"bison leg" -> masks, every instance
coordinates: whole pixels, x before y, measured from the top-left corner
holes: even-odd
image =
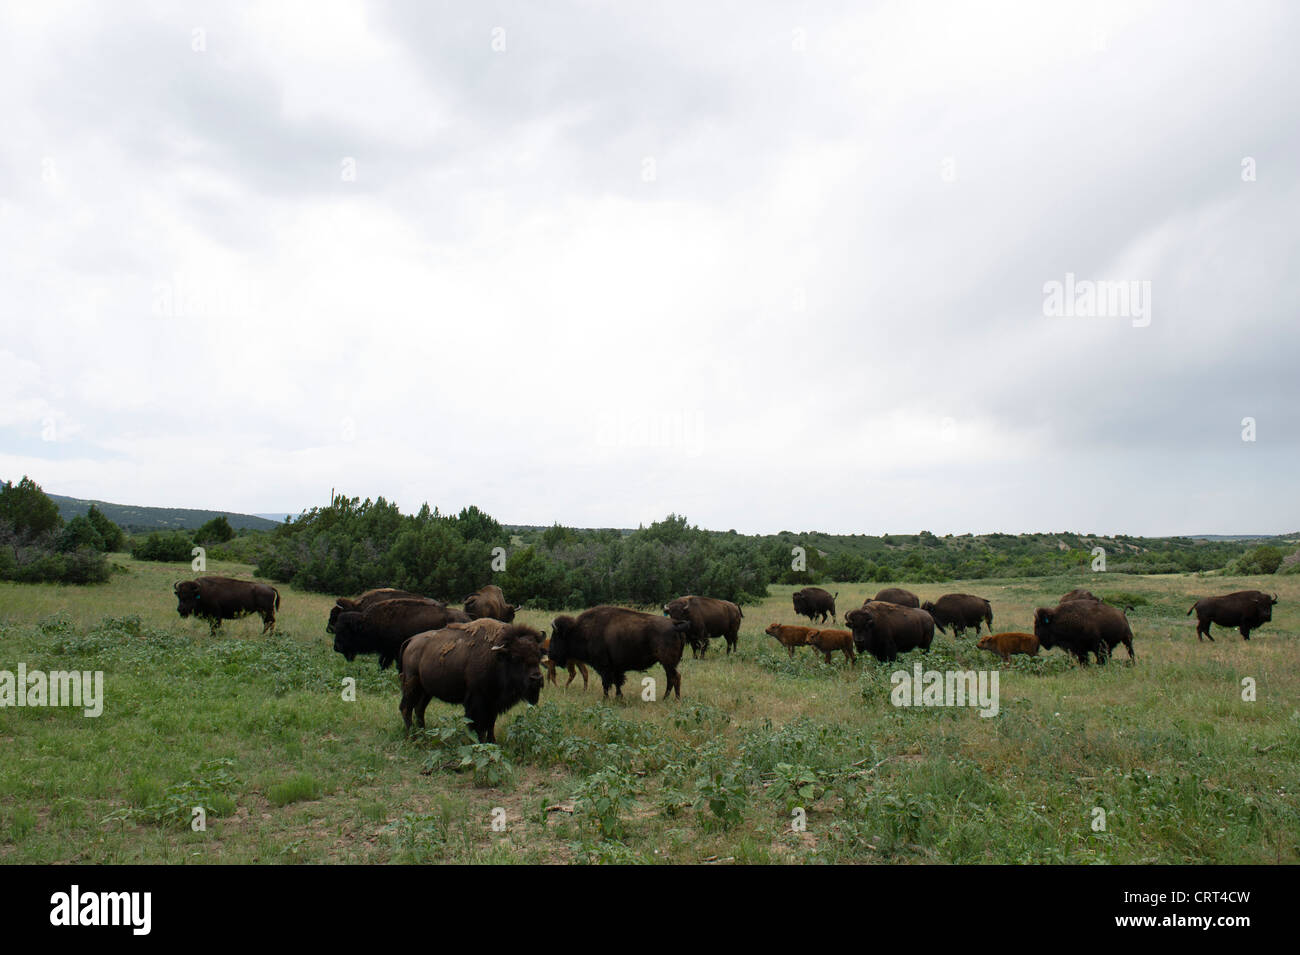
[[[589,672],[587,667],[581,663],[576,664],[582,675],[583,681],[583,689],[586,690],[588,686]]]
[[[856,659],[853,651],[850,647],[843,650],[846,659],[852,666],[856,666]]]
[[[1244,625],[1239,628],[1242,636],[1244,640],[1249,640],[1250,627]]]
[[[273,612],[266,612],[262,614],[264,623],[263,634],[274,630],[275,620]]]
[[[664,699],[667,700],[669,696],[675,692],[678,699],[680,699],[680,685],[681,679],[680,672],[674,667],[664,664],[664,666],[667,682],[667,688],[664,695]]]

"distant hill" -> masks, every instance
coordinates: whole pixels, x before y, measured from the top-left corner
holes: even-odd
[[[213,510],[122,505],[107,502],[78,499],[55,494],[47,494],[54,501],[65,521],[86,513],[93,504],[110,519],[132,533],[146,533],[151,531],[176,529],[195,530],[211,519],[224,515],[234,529],[269,530],[278,525],[281,520],[270,520],[260,516]]]

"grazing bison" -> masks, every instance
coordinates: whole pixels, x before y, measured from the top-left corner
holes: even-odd
[[[993,615],[989,601],[974,595],[962,594],[946,594],[934,602],[927,601],[920,607],[930,614],[938,628],[946,634],[948,626],[952,626],[954,637],[962,637],[967,627],[974,627],[977,637],[982,623],[987,622],[990,632],[992,627]]]
[[[1272,608],[1278,601],[1278,597],[1256,590],[1247,590],[1198,600],[1188,611],[1187,616],[1195,611],[1198,618],[1197,627],[1198,643],[1204,637],[1214,641],[1210,631],[1211,624],[1238,628],[1244,640],[1249,640],[1250,630],[1260,628],[1263,624],[1271,621]]]
[[[836,611],[834,603],[839,594],[832,595],[824,589],[816,587],[806,587],[792,595],[795,614],[806,616],[812,621],[819,617],[821,622],[825,622],[827,615],[834,623]]]
[[[1092,652],[1099,664],[1104,664],[1111,654],[1113,648],[1122,643],[1127,648],[1130,661],[1134,660],[1133,635],[1127,618],[1121,609],[1099,601],[1075,600],[1060,604],[1055,608],[1036,608],[1034,622],[1034,633],[1043,649],[1050,649],[1057,646],[1076,657],[1082,666],[1088,664],[1087,655]]]
[[[768,635],[774,637],[782,646],[786,648],[791,659],[794,657],[794,651],[796,647],[809,645],[811,635],[817,632],[814,628],[796,625],[788,625],[773,623],[764,631]]]
[[[893,661],[899,653],[919,648],[927,653],[933,640],[935,621],[926,610],[902,607],[886,601],[868,601],[863,607],[847,613],[845,619],[851,628],[857,653],[869,652],[880,661]]]
[[[468,615],[454,608],[422,598],[400,598],[378,602],[363,612],[351,611],[343,612],[336,618],[333,648],[351,662],[359,654],[377,654],[381,671],[396,661],[401,673],[400,648],[405,640],[418,633],[441,629],[453,623],[470,621]]]
[[[503,592],[499,586],[490,583],[464,598],[464,610],[473,619],[490,618],[509,623],[513,621],[517,610],[521,609],[523,605],[513,605],[506,602]]]
[[[587,689],[589,681],[589,671],[586,665],[576,660],[571,659],[566,668],[569,675],[566,685],[566,689],[570,686],[580,671],[583,679],[583,690]],[[549,655],[551,639],[548,635],[543,644],[543,649],[546,655],[544,662],[547,669],[546,680],[553,685],[558,685],[556,674],[557,667],[555,662]]]
[[[174,592],[178,599],[178,612],[183,619],[193,615],[207,620],[214,635],[223,620],[239,618],[252,613],[260,614],[264,622],[263,633],[274,630],[275,613],[281,603],[278,590],[265,584],[219,576],[204,576],[191,581],[177,581],[174,586]]]
[[[1021,632],[1005,632],[985,635],[977,643],[977,648],[999,654],[1004,662],[1009,662],[1011,654],[1026,654],[1032,656],[1037,656],[1039,649],[1039,639],[1032,634]]]
[[[739,629],[743,615],[739,606],[733,602],[709,597],[688,595],[674,599],[663,607],[664,615],[674,620],[687,622],[690,626],[686,633],[691,644],[694,657],[699,658],[706,654],[710,638],[722,636],[726,641],[728,655],[737,647]]]
[[[1081,588],[1077,588],[1067,593],[1060,598],[1059,603],[1064,603],[1075,600],[1085,600],[1097,602],[1101,602],[1101,598],[1094,595],[1089,591]]]
[[[413,711],[420,729],[425,726],[424,712],[432,698],[463,704],[466,717],[470,719],[480,742],[495,743],[495,719],[522,700],[536,705],[543,685],[540,663],[542,655],[542,633],[524,625],[506,625],[489,637],[490,630],[453,627],[419,633],[405,640],[401,649],[402,696],[400,710],[408,733],[411,727]]]
[[[820,629],[812,631],[808,639],[807,643],[823,655],[827,664],[832,662],[832,653],[836,651],[842,651],[847,661],[852,665],[856,666],[856,658],[851,631],[839,629]]]
[[[350,611],[363,612],[378,603],[392,599],[407,599],[428,600],[434,603],[441,603],[414,593],[393,588],[377,588],[365,592],[356,598],[339,597],[331,609],[326,631],[332,634],[338,617],[341,613]]]
[[[919,597],[911,591],[901,588],[885,588],[875,595],[874,600],[892,603],[900,606],[912,608],[920,608],[921,604]]]
[[[549,651],[550,657],[557,666],[567,667],[571,660],[588,663],[600,675],[605,697],[612,685],[620,698],[627,671],[645,671],[657,663],[663,666],[668,681],[664,699],[674,692],[680,700],[681,677],[678,669],[690,623],[614,606],[602,605],[585,611],[576,618],[565,615],[554,619]]]

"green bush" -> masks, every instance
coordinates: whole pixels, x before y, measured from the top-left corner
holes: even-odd
[[[133,538],[130,550],[133,559],[166,562],[190,562],[194,543],[186,531],[156,531],[143,538]]]

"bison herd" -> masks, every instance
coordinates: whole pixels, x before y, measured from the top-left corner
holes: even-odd
[[[669,601],[658,615],[616,606],[596,606],[576,616],[556,616],[550,635],[513,621],[521,605],[509,604],[500,588],[490,584],[463,598],[463,610],[432,598],[392,588],[372,589],[355,598],[338,597],[326,623],[335,650],[351,662],[359,655],[376,655],[381,670],[395,664],[402,685],[400,710],[405,726],[424,725],[424,712],[433,698],[462,706],[480,742],[494,742],[496,718],[523,700],[535,704],[546,679],[555,684],[555,667],[567,669],[570,685],[580,671],[586,689],[589,667],[599,675],[606,698],[612,687],[619,698],[628,672],[664,668],[666,694],[681,698],[680,664],[687,644],[697,659],[706,655],[710,639],[723,638],[728,655],[736,649],[743,612],[735,602],[691,594]],[[1013,654],[1037,655],[1040,649],[1060,648],[1085,666],[1090,656],[1102,665],[1120,644],[1134,661],[1133,634],[1125,611],[1080,588],[1063,595],[1057,605],[1035,610],[1033,632],[993,632],[993,612],[989,600],[969,594],[948,594],[926,602],[903,588],[886,588],[842,617],[847,629],[773,623],[765,630],[794,656],[797,647],[810,646],[829,663],[838,651],[851,666],[863,652],[885,662],[911,650],[929,651],[936,629],[961,638],[967,629],[989,629],[976,645],[1008,661]],[[250,581],[207,576],[174,584],[180,616],[205,618],[214,633],[224,620],[259,613],[266,632],[273,629],[281,598],[276,588]],[[1198,600],[1187,613],[1197,613],[1197,639],[1209,638],[1211,624],[1237,628],[1244,639],[1270,619],[1278,596],[1252,590]],[[793,611],[815,623],[835,622],[837,595],[814,586],[793,593]]]

